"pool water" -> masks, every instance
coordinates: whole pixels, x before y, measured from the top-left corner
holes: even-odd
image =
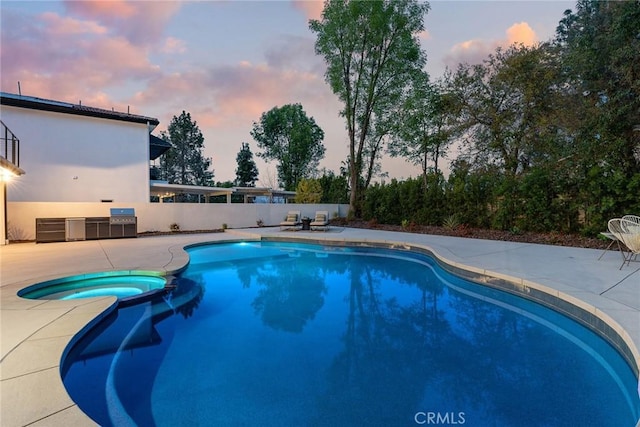
[[[78,406],[100,425],[219,426],[406,426],[438,423],[477,426],[634,426],[640,415],[636,376],[616,351],[603,339],[571,320],[527,300],[462,280],[443,271],[428,256],[401,251],[264,242],[207,245],[189,249],[191,263],[178,279],[178,287],[169,295],[117,310],[77,343],[64,358],[62,372],[65,387]]]

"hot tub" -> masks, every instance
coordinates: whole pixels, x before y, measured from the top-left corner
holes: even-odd
[[[120,300],[165,290],[167,279],[154,272],[135,272],[123,271],[115,272],[88,274],[67,277],[39,283],[20,290],[18,296],[29,299],[62,300],[108,296],[115,296]]]

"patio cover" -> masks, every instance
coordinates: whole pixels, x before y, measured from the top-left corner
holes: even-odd
[[[151,196],[159,196],[161,201],[163,197],[170,197],[179,194],[189,194],[210,196],[227,195],[227,202],[230,202],[230,197],[233,192],[233,188],[226,188],[202,186],[185,185],[175,184],[169,184],[163,181],[150,181],[150,192]]]
[[[271,203],[274,198],[280,198],[284,199],[286,203],[290,203],[292,199],[294,199],[296,195],[296,191],[275,190],[270,188],[264,187],[233,187],[234,194],[239,194],[244,196],[246,202],[247,198],[250,196],[256,197],[260,196],[267,197]]]
[[[296,195],[295,191],[274,190],[270,188],[260,187],[235,187],[229,188],[200,186],[173,184],[169,184],[164,181],[150,181],[150,192],[151,196],[159,196],[161,201],[163,197],[170,197],[179,194],[189,194],[211,196],[227,195],[227,203],[231,203],[231,194],[244,195],[245,204],[250,196],[256,197],[261,196],[267,197],[271,203],[274,198],[281,198],[288,204]]]

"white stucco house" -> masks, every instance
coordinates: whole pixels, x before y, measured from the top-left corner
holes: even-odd
[[[150,195],[149,182],[150,134],[159,123],[156,118],[19,95],[2,92],[0,96],[0,116],[3,122],[21,141],[20,150],[21,168],[28,173],[20,178],[19,185],[12,186],[7,195],[7,201],[50,202],[148,202]]]
[[[169,146],[157,147],[159,139],[149,135],[160,122],[156,118],[126,113],[22,95],[0,92],[0,119],[2,123],[2,163],[3,171],[2,200],[1,243],[5,244],[9,237],[9,222],[13,213],[14,220],[20,217],[20,213],[8,211],[8,205],[21,202],[38,203],[143,203],[149,201],[149,161],[162,153]],[[25,238],[33,238],[30,231]]]

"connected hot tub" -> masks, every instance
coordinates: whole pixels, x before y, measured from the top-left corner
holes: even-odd
[[[120,271],[118,272],[109,272],[72,276],[39,283],[25,288],[18,292],[18,296],[29,299],[63,300],[107,296],[115,296],[120,300],[163,291],[167,285],[166,278],[154,272],[130,271]]]

